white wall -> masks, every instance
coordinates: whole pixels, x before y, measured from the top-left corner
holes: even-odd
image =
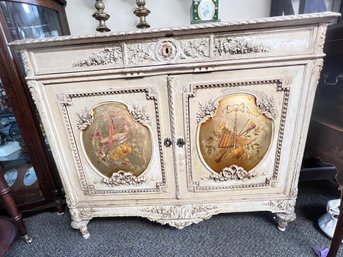
[[[190,24],[190,12],[191,0],[146,0],[146,6],[151,12],[147,19],[152,28],[185,26]],[[264,17],[268,17],[269,15],[271,0],[219,0],[219,17],[222,21],[243,20],[251,18]],[[66,10],[70,28],[72,35],[87,34],[92,34],[96,33],[97,21],[91,16],[95,11],[94,0],[68,0]],[[133,13],[136,6],[135,0],[103,0],[106,7],[105,10],[111,16],[107,23],[112,32],[120,31],[137,30],[136,26],[138,19]]]

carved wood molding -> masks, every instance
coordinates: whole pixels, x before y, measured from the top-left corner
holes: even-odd
[[[193,31],[201,34],[205,30],[212,29],[214,32],[216,29],[221,30],[224,28],[230,29],[230,27],[234,28],[238,26],[244,26],[248,29],[250,26],[257,27],[270,23],[272,24],[277,22],[286,24],[290,21],[298,21],[302,24],[306,23],[306,20],[313,19],[317,19],[323,22],[329,22],[330,20],[340,16],[339,14],[331,12],[323,12],[321,13],[313,13],[297,15],[278,16],[274,17],[259,18],[242,21],[236,21],[216,23],[206,23],[189,26],[178,27],[174,28],[158,28],[141,31],[133,31],[117,32],[102,34],[81,35],[69,36],[62,36],[57,38],[51,37],[40,39],[34,39],[20,40],[10,43],[11,46],[16,46],[32,44],[39,44],[47,42],[54,42],[60,45],[67,41],[75,41],[87,39],[108,39],[113,37],[122,38],[133,38],[136,36],[147,37],[159,34],[167,34],[173,32],[177,32],[181,35],[183,31],[188,34]]]
[[[236,165],[232,165],[229,167],[224,168],[222,172],[218,173],[213,173],[210,175],[210,179],[214,180],[216,182],[221,182],[233,180],[238,181],[245,181],[253,178],[257,176],[257,173],[255,172],[249,172],[245,170],[243,168]]]
[[[214,46],[214,52],[215,56],[230,55],[238,55],[243,54],[260,53],[268,52],[271,50],[262,44],[263,43],[259,44],[253,43],[248,37],[244,37],[234,38],[226,37],[224,38],[219,38],[215,39]]]
[[[142,176],[138,176],[138,177],[133,175],[129,172],[122,171],[118,171],[118,172],[113,173],[111,177],[109,178],[105,178],[101,181],[104,183],[110,186],[118,186],[122,185],[131,186],[136,186],[142,184],[145,180],[146,179]]]
[[[111,48],[105,48],[102,50],[94,53],[90,56],[74,63],[73,62],[72,67],[82,67],[102,65],[117,64],[122,63],[123,58],[122,55],[122,51],[121,47],[115,47]]]
[[[217,206],[211,205],[174,205],[172,206],[162,206],[148,207],[141,210],[142,216],[147,218],[152,221],[157,222],[163,225],[167,224],[173,227],[180,229],[193,224],[196,224],[204,220],[208,219],[217,213]]]
[[[195,97],[198,90],[204,90],[214,88],[223,88],[252,86],[256,86],[266,84],[270,84],[275,85],[276,91],[283,93],[282,107],[280,117],[279,130],[277,133],[277,145],[273,173],[271,177],[265,179],[265,183],[251,183],[253,184],[244,183],[236,185],[208,186],[200,186],[200,182],[193,179],[191,163],[192,163],[191,157],[192,155],[190,141],[191,143],[190,121],[191,117],[189,111],[185,111],[185,119],[187,122],[185,130],[186,132],[186,168],[188,184],[188,190],[192,192],[207,192],[217,190],[248,188],[257,188],[274,186],[278,178],[279,169],[285,122],[288,106],[288,102],[290,91],[290,87],[291,81],[286,78],[282,80],[280,79],[270,80],[252,81],[212,84],[191,85],[190,88],[184,88],[184,102],[185,110],[189,110],[189,99]],[[259,104],[261,111],[266,113],[274,119],[276,116],[274,105],[274,100],[267,98],[264,96],[259,99],[257,103]],[[211,102],[207,105],[203,106],[204,111],[200,111],[195,117],[197,122],[200,117],[205,117],[205,119],[212,116],[215,111],[215,104]],[[255,177],[255,175],[250,177],[251,178]],[[203,116],[202,113],[206,113]]]
[[[159,116],[160,112],[155,89],[145,88],[138,88],[136,89],[115,90],[96,92],[90,92],[63,94],[56,95],[56,97],[59,102],[60,109],[63,117],[64,123],[68,136],[69,143],[71,147],[82,190],[87,195],[119,194],[136,193],[161,192],[165,192],[167,187],[165,169],[164,158],[162,146],[160,120]],[[94,185],[88,183],[86,177],[84,168],[81,160],[79,148],[78,149],[74,133],[72,129],[72,122],[70,118],[68,107],[73,105],[72,99],[77,98],[90,97],[94,97],[106,95],[117,95],[120,94],[144,94],[147,100],[153,101],[154,105],[156,124],[156,129],[158,140],[160,164],[162,177],[162,181],[156,183],[155,188],[146,188],[138,189],[140,188],[124,189],[115,189],[117,190],[109,189],[101,190],[95,189]],[[102,183],[104,183],[111,187],[121,185],[125,179],[121,178],[113,178],[105,179]],[[84,113],[78,114],[78,120],[75,122],[81,127],[85,126],[89,121],[87,114]],[[136,185],[143,183],[146,180],[142,177],[130,178],[131,183],[136,182]],[[137,118],[142,122],[146,122],[146,117],[136,113]],[[87,116],[88,118],[80,121],[80,115]]]

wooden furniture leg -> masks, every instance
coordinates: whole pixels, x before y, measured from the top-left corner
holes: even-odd
[[[328,257],[336,257],[338,251],[343,238],[343,186],[340,186],[341,196],[340,213],[338,219],[338,220],[334,234],[330,248],[329,252],[327,256]]]
[[[28,236],[26,227],[23,221],[21,213],[18,210],[13,198],[10,193],[10,189],[6,182],[4,178],[3,170],[0,167],[0,198],[1,198],[8,213],[10,217],[17,227],[19,235],[21,235],[24,240],[28,243],[32,243],[32,239]]]

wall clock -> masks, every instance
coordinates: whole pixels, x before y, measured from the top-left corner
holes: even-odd
[[[218,18],[218,4],[219,0],[193,0],[192,4],[191,13],[191,22],[192,24],[196,23],[207,22],[215,22],[220,21]]]

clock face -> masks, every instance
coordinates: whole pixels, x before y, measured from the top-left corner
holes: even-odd
[[[215,14],[215,5],[212,0],[203,0],[199,3],[198,10],[198,14],[200,19],[203,20],[209,20],[213,19],[213,18]]]

